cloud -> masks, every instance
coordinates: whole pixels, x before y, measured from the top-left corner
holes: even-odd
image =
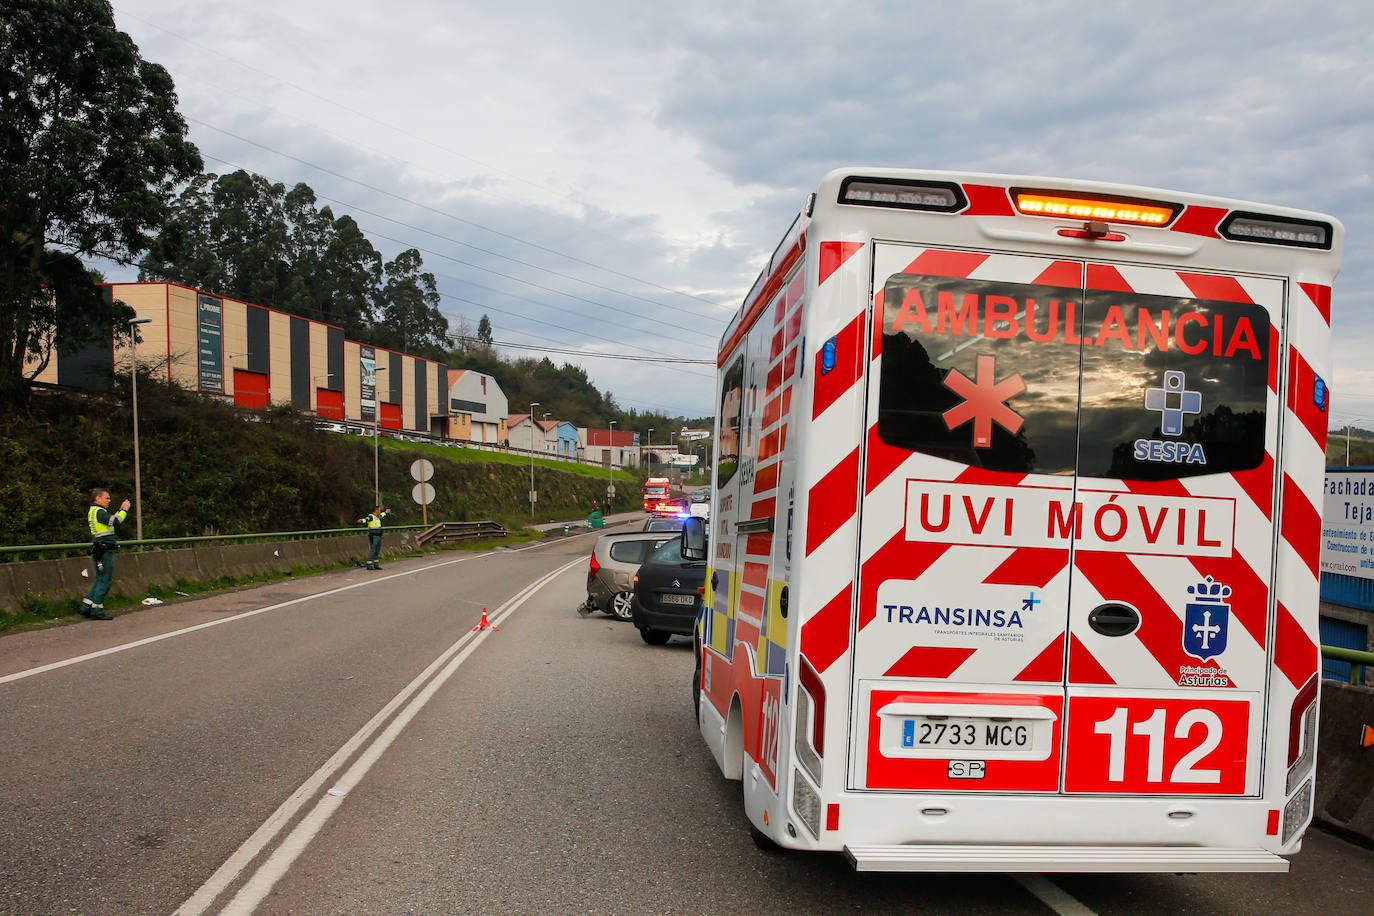
[[[575,348],[710,358],[725,323],[820,176],[841,165],[903,166],[1089,178],[1218,195],[1333,213],[1347,225],[1345,266],[1333,294],[1335,408],[1374,412],[1374,380],[1362,366],[1374,340],[1369,329],[1374,202],[1369,151],[1374,148],[1374,79],[1366,60],[1374,10],[1353,2],[1300,5],[1276,2],[1155,3],[1147,15],[1129,2],[927,3],[714,2],[661,6],[617,0],[579,5],[530,0],[491,4],[405,0],[382,7],[342,7],[313,0],[286,5],[252,1],[201,10],[160,0],[117,0],[115,21],[172,74],[201,150],[288,183],[306,181],[340,214],[363,207],[381,216],[354,215],[384,253],[420,246],[452,312],[477,318],[489,306],[498,339],[508,332],[526,341],[549,335]],[[711,410],[711,370],[685,376],[638,363],[588,360],[589,376],[629,406],[705,414]],[[370,191],[319,168],[386,190]],[[269,150],[218,133],[217,126]]]

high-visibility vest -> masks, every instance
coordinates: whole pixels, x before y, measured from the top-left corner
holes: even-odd
[[[98,538],[116,535],[115,525],[102,523],[98,519],[98,513],[104,508],[93,504],[88,511],[88,524],[93,540]],[[123,510],[109,514],[112,520],[116,519],[122,523],[128,514]]]
[[[382,518],[388,513],[384,510],[381,514],[369,514],[366,519],[368,529],[377,529],[381,527],[382,523]]]

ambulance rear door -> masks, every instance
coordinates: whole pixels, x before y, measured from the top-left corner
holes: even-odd
[[[1278,362],[1284,280],[876,242],[865,458],[860,523],[859,596],[853,627],[854,719],[850,785],[854,789],[1158,795],[1255,795],[1259,786],[1271,601]]]
[[[1060,791],[1072,538],[1046,538],[1048,520],[1056,511],[1071,512],[1074,496],[1084,264],[1078,261],[878,242],[874,247],[874,294],[860,521],[859,596],[853,628],[853,717],[850,788],[894,791],[982,791],[1056,793]]]
[[[1271,609],[1275,462],[1280,412],[1276,396],[1285,283],[1280,279],[1089,263],[1086,272],[1076,517],[1058,524],[1075,528],[1070,608],[1065,791],[1072,793],[1244,796],[1259,793]]]

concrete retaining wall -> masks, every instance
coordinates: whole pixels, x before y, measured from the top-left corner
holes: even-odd
[[[211,581],[227,575],[237,577],[286,571],[299,566],[320,566],[351,560],[363,562],[369,546],[365,535],[357,535],[142,551],[122,550],[117,554],[112,593],[139,598],[151,586],[172,587],[179,581]],[[48,601],[70,600],[75,606],[93,582],[81,572],[93,573],[90,557],[71,558],[0,564],[0,613],[18,611],[25,595]],[[382,552],[384,556],[416,549],[413,531],[389,531],[384,533]]]
[[[1315,808],[1317,818],[1367,841],[1374,842],[1374,748],[1361,748],[1358,742],[1363,724],[1374,725],[1374,688],[1353,686],[1327,680],[1322,682]]]

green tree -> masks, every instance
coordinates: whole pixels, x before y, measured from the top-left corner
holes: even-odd
[[[488,316],[483,314],[477,326],[477,336],[480,343],[489,348],[493,345],[492,325]]]
[[[315,192],[302,182],[290,189],[249,172],[239,171],[223,176],[203,175],[190,185],[174,203],[171,217],[141,263],[141,277],[169,280],[341,326],[351,337],[366,338],[380,291],[382,258],[349,215],[335,218],[329,206],[318,208]]]
[[[177,110],[173,81],[164,68],[141,58],[130,36],[116,29],[110,4],[101,0],[0,0],[0,398],[12,403],[25,398],[29,381],[51,357],[54,345],[62,352],[73,350],[122,325],[131,312],[120,303],[103,301],[81,260],[85,257],[132,258],[145,251],[166,217],[175,187],[200,172],[202,161]]]
[[[374,337],[407,352],[423,355],[429,353],[442,354],[447,343],[448,323],[438,308],[440,301],[434,274],[422,271],[421,252],[412,248],[401,252],[396,258],[384,265],[386,281],[381,293],[381,312],[384,325],[374,329]]]

